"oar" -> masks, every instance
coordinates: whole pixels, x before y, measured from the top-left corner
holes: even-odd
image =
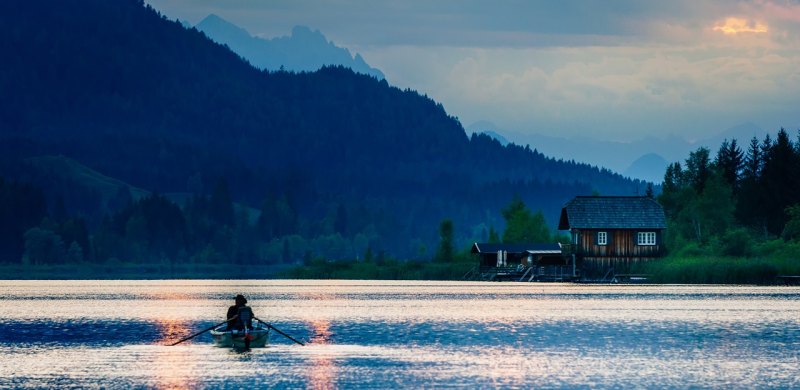
[[[254,317],[254,319],[266,325],[270,328],[294,342],[302,346],[306,345],[285,333],[275,327],[271,324],[259,319],[259,318]]]
[[[183,342],[191,339],[199,335],[211,330],[228,322],[236,318],[236,316],[232,317],[232,318],[215,325],[212,326],[204,330],[187,337],[180,340],[172,344],[169,344],[169,346],[173,346],[179,344]]]

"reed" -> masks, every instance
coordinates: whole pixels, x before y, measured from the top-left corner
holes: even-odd
[[[645,265],[643,271],[651,276],[651,282],[658,283],[701,284],[751,284],[764,285],[775,284],[777,275],[800,275],[800,259],[783,258],[779,257],[761,258],[730,257],[718,256],[694,256],[692,257],[669,257],[662,260],[649,263]]]

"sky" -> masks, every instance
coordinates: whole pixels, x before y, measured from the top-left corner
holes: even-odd
[[[146,0],[169,18],[186,20],[194,25],[212,12],[248,30],[251,34],[266,38],[289,35],[295,24],[317,29],[337,45],[361,54],[367,63],[382,70],[390,84],[419,91],[442,103],[449,114],[458,117],[464,126],[480,121],[488,121],[507,134],[532,134],[568,138],[580,137],[627,142],[652,137],[676,136],[689,140],[706,138],[748,121],[772,133],[782,126],[795,133],[800,124],[800,0],[754,1],[707,0],[588,0],[584,1],[466,0],[407,0],[403,1],[333,0],[329,1],[297,0],[258,1],[254,0]]]

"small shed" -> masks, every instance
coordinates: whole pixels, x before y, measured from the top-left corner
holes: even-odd
[[[561,245],[557,243],[512,244],[490,243],[474,243],[472,247],[471,253],[479,255],[480,259],[480,266],[485,267],[502,267],[522,265],[526,267],[543,262],[563,262]]]
[[[570,256],[565,256],[560,243],[503,244],[497,243],[474,243],[471,252],[479,256],[478,276],[484,280],[554,281],[573,280],[577,274],[574,259]]]
[[[663,241],[666,230],[666,220],[662,206],[652,198],[640,196],[579,196],[568,202],[562,209],[558,229],[570,231],[572,251],[586,276],[612,270],[617,273],[626,272],[637,263],[658,258],[664,255]]]

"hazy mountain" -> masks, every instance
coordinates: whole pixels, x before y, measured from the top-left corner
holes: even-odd
[[[660,155],[653,153],[648,153],[635,160],[623,173],[624,176],[637,178],[658,184],[662,182],[667,167],[669,163],[662,157]]]
[[[245,58],[253,65],[262,69],[275,70],[284,69],[290,71],[315,71],[326,65],[340,65],[351,69],[357,72],[373,76],[379,79],[385,78],[381,71],[368,65],[359,54],[352,55],[346,48],[337,47],[333,42],[329,41],[320,31],[301,26],[294,27],[290,36],[278,37],[270,39],[264,39],[252,36],[248,31],[215,15],[211,14],[198,23],[195,27],[216,42],[227,45],[235,52]]]
[[[505,146],[510,143],[507,139],[495,131],[493,130],[497,128],[497,126],[490,122],[486,121],[481,121],[472,124],[466,128],[469,132],[480,134],[484,134],[488,136],[493,139],[497,140],[501,145]]]
[[[709,148],[714,154],[725,139],[729,141],[736,139],[738,144],[742,149],[746,150],[747,146],[752,138],[755,137],[759,140],[763,140],[768,133],[774,137],[777,133],[778,128],[768,132],[752,123],[747,122],[733,127],[723,131],[714,136],[692,143],[692,149],[702,146]]]
[[[722,131],[712,137],[691,142],[676,136],[669,136],[662,138],[648,137],[631,142],[618,142],[602,140],[589,137],[563,138],[547,136],[539,134],[525,134],[506,131],[486,121],[479,121],[467,127],[475,131],[488,129],[514,143],[526,145],[543,153],[560,159],[577,161],[608,168],[615,172],[639,179],[658,182],[662,181],[664,171],[657,175],[652,171],[660,166],[662,160],[668,162],[683,162],[690,152],[702,146],[709,148],[713,155],[724,140],[736,139],[742,149],[745,149],[754,135],[761,141],[768,132],[751,123],[746,123]]]

